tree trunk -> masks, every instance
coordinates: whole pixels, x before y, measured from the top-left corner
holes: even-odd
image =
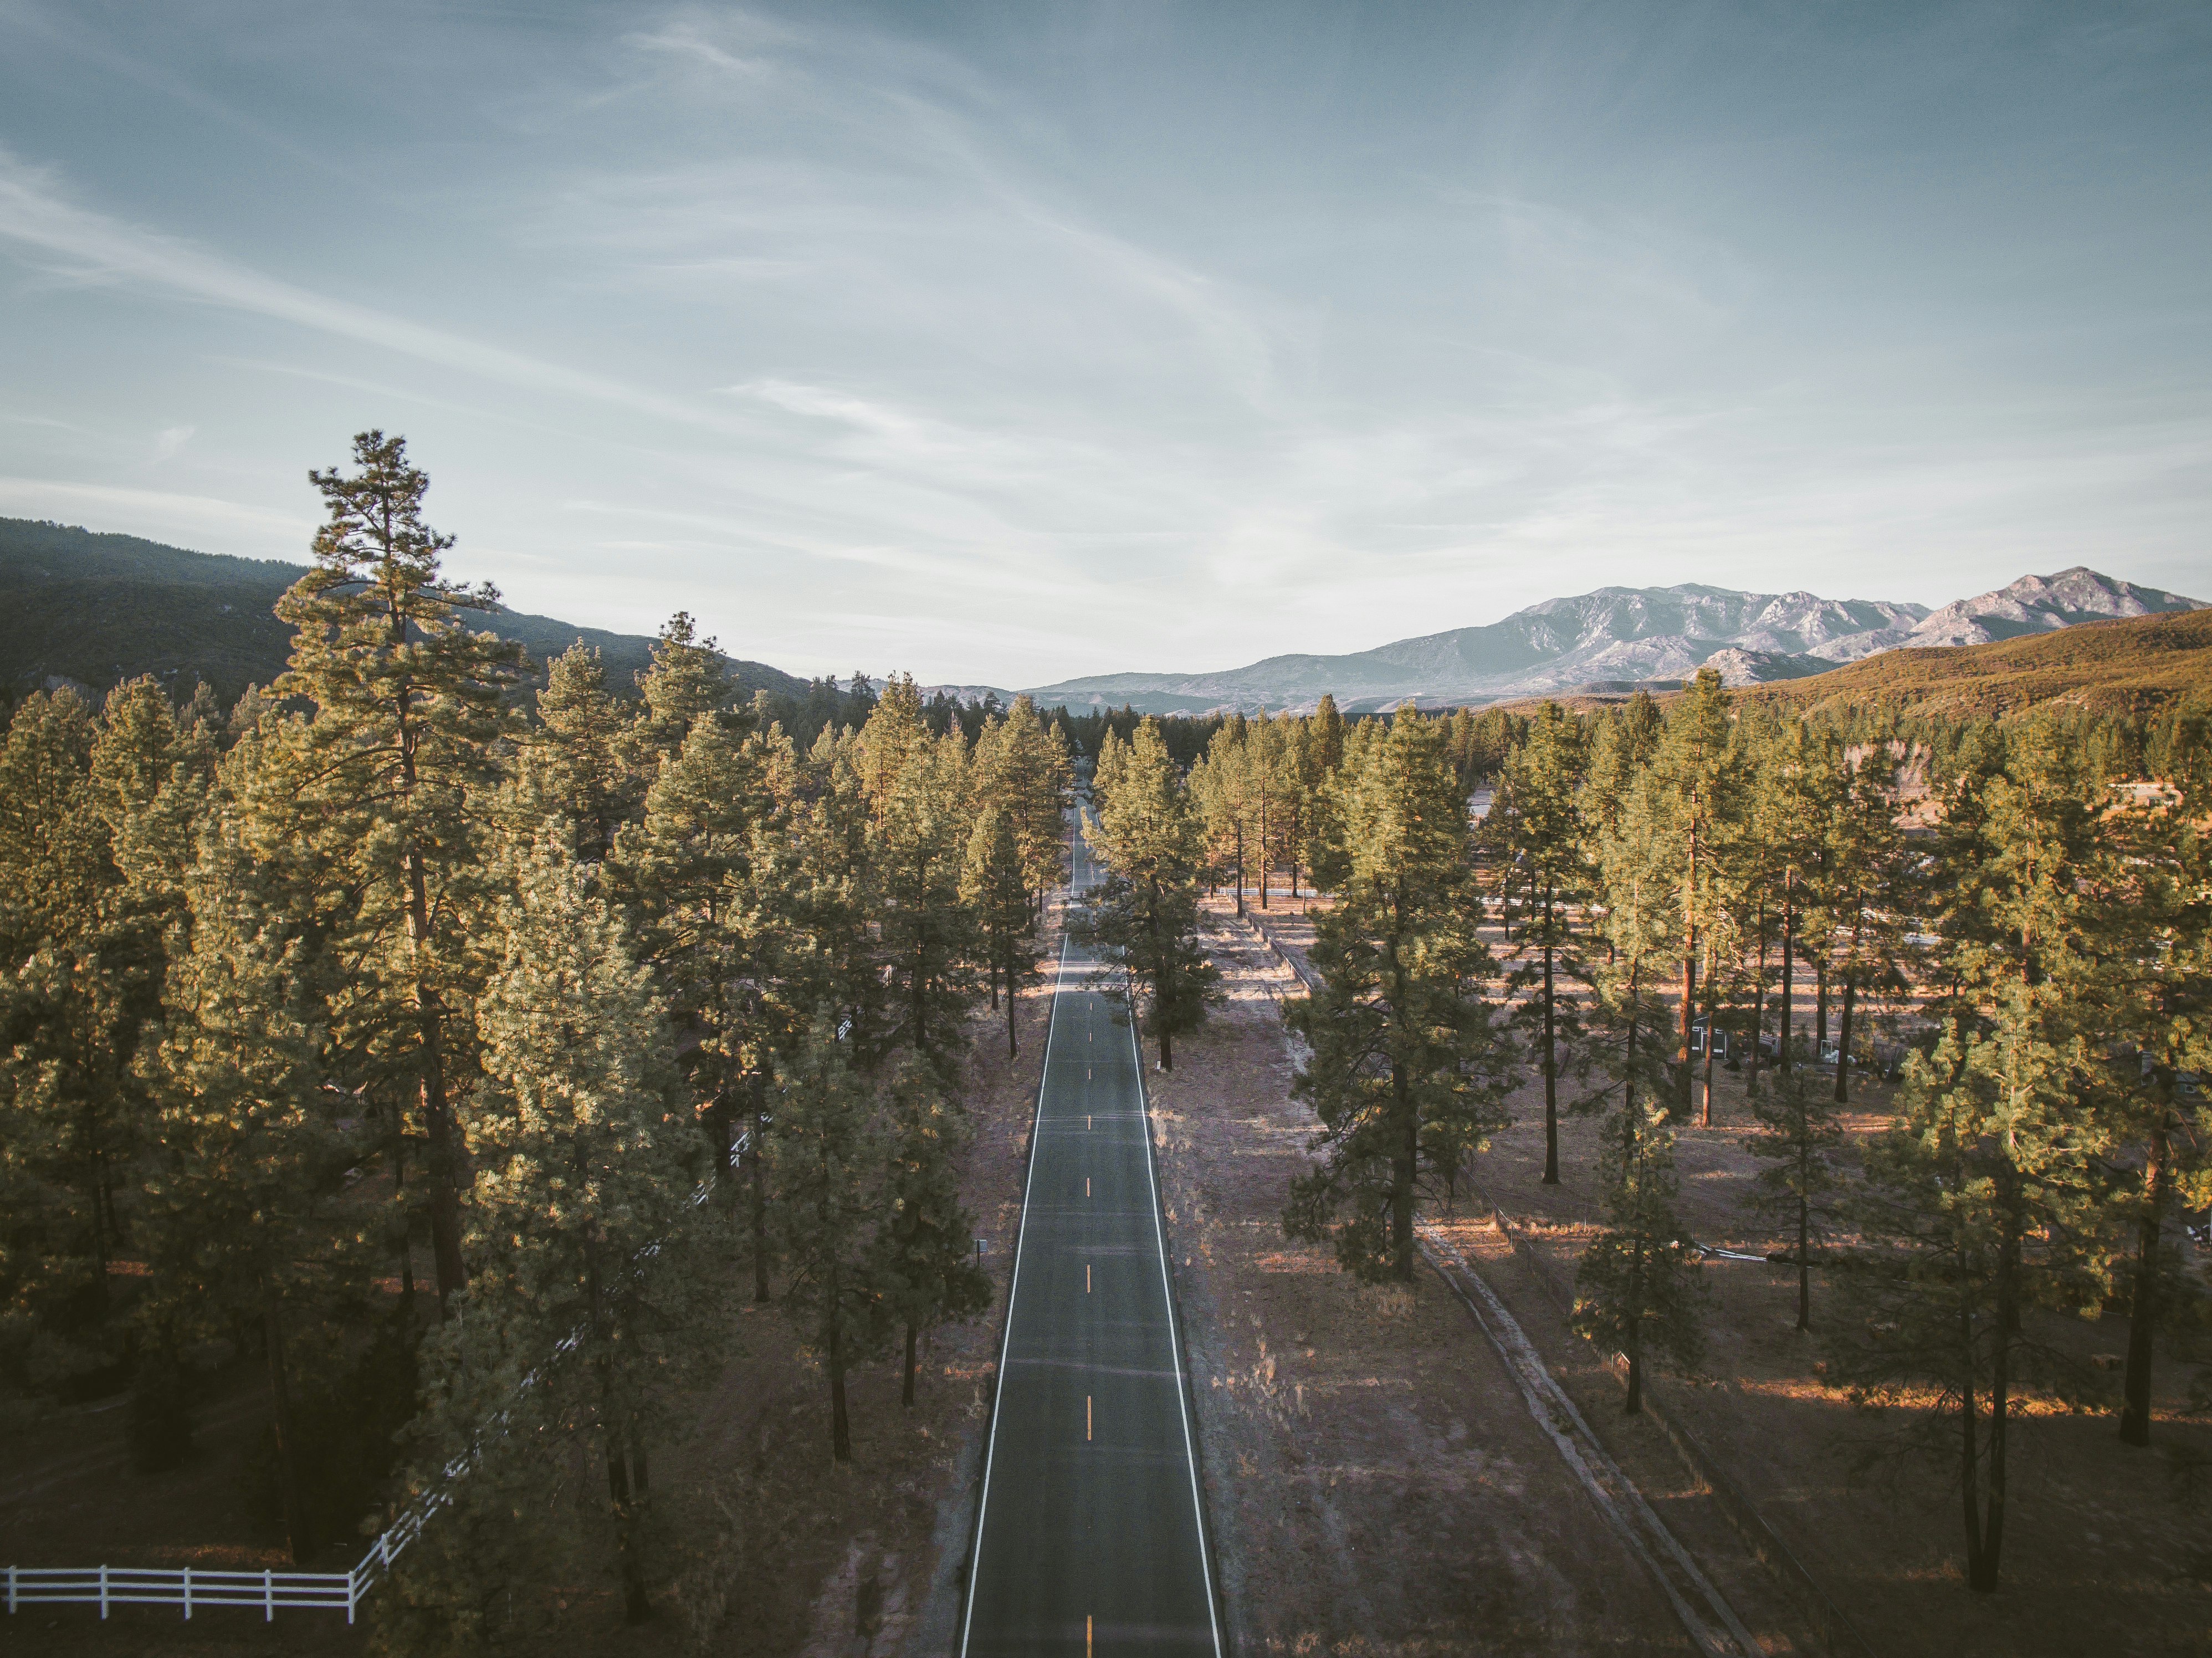
[[[280,1497],[289,1555],[295,1565],[305,1567],[313,1554],[313,1542],[300,1485],[298,1470],[298,1448],[289,1398],[283,1335],[278,1297],[273,1286],[264,1285],[264,1340],[273,1429],[276,1442]]]
[[[1798,1306],[1796,1329],[1802,1333],[1810,1333],[1809,1305],[1809,1199],[1806,1193],[1809,1184],[1810,1147],[1802,1147],[1800,1152],[1797,1244],[1798,1268]]]
[[[405,1170],[405,1144],[404,1111],[396,1097],[392,1103],[393,1131],[392,1154],[394,1198],[399,1207],[401,1228],[398,1251],[402,1290],[402,1321],[411,1331],[413,1327],[416,1287],[412,1268],[411,1223],[402,1199],[404,1191]]]
[[[1684,957],[1681,975],[1681,1005],[1678,1023],[1678,1061],[1680,1067],[1680,1102],[1685,1118],[1690,1109],[1693,1073],[1692,1060],[1692,1029],[1696,980],[1694,931],[1692,927],[1690,944]]]
[[[1817,1063],[1828,1045],[1828,976],[1826,958],[1816,955],[1812,958],[1816,977],[1815,1062]]]
[[[635,1485],[626,1464],[623,1437],[611,1420],[604,1425],[607,1436],[605,1462],[610,1497],[615,1520],[615,1538],[618,1574],[623,1585],[625,1623],[634,1625],[648,1620],[650,1606],[640,1552],[636,1514],[644,1471],[641,1465]]]
[[[1966,1363],[1960,1410],[1962,1432],[1960,1485],[1967,1546],[1968,1579],[1971,1588],[1982,1591],[1991,1585],[1985,1582],[1978,1457],[1977,1392],[1973,1382],[1974,1348],[1972,1314],[1962,1300],[1960,1313],[1961,1336]]]
[[[917,1361],[917,1327],[910,1320],[905,1326],[904,1362],[902,1404],[908,1408],[915,1404],[915,1388]]]
[[[1237,914],[1242,920],[1246,914],[1245,895],[1246,878],[1244,856],[1244,840],[1243,827],[1240,820],[1236,825],[1235,836],[1235,859],[1237,886]]]
[[[827,1348],[832,1408],[833,1460],[840,1463],[852,1461],[846,1387],[846,1368],[842,1340],[842,1322],[836,1300],[840,1288],[834,1274],[830,1284],[831,1296]]]
[[[1838,1041],[1838,1054],[1833,1097],[1838,1105],[1848,1103],[1849,1075],[1851,1060],[1850,1049],[1856,981],[1856,963],[1847,966],[1844,974]]]
[[[1715,1052],[1717,1046],[1717,1009],[1710,1005],[1706,1011],[1705,1049],[1702,1071],[1701,1126],[1707,1128],[1713,1127],[1714,1069]]]
[[[1628,1365],[1627,1394],[1623,1413],[1636,1416],[1641,1414],[1644,1377],[1641,1352],[1642,1306],[1642,1245],[1638,1245],[1628,1288],[1628,1332],[1625,1345]]]
[[[2146,1206],[2139,1222],[2137,1257],[2132,1289],[2120,1436],[2124,1443],[2143,1448],[2150,1442],[2151,1391],[2157,1306],[2158,1270],[2163,1211],[2166,1205],[2170,1179],[2169,1119],[2164,1107],[2149,1142],[2144,1178]]]
[[[1412,1102],[1408,1080],[1401,1065],[1393,1064],[1392,1073],[1394,1100],[1402,1138],[1393,1158],[1392,1212],[1392,1240],[1394,1273],[1401,1281],[1411,1283],[1414,1277],[1414,1250],[1413,1221],[1414,1187],[1418,1166],[1419,1123]]]
[[[1543,1069],[1545,1086],[1546,1160],[1542,1184],[1559,1185],[1554,1001],[1554,950],[1552,937],[1553,890],[1548,883],[1546,889],[1546,940],[1543,950]]]
[[[1692,1084],[1691,1037],[1695,996],[1697,954],[1699,944],[1696,899],[1700,847],[1698,835],[1693,823],[1688,845],[1688,856],[1681,896],[1684,928],[1681,1000],[1679,1021],[1680,1107],[1686,1119],[1691,1104]]]
[[[1778,1075],[1786,1075],[1790,1068],[1793,1039],[1793,969],[1796,950],[1794,891],[1794,872],[1785,877],[1784,920],[1779,998],[1779,1035],[1777,1060]]]
[[[752,1100],[750,1199],[755,1303],[766,1303],[769,1297],[769,1258],[763,1157],[766,1127],[766,1077],[757,1072],[750,1080]]]
[[[1753,988],[1751,1042],[1747,1079],[1747,1094],[1756,1092],[1760,1062],[1765,1009],[1765,981],[1769,944],[1765,900],[1762,895],[1757,908],[1758,963]]]
[[[1006,967],[1006,1005],[1008,1050],[1010,1060],[1018,1057],[1017,1001],[1015,992],[1014,959],[1010,948]]]
[[[95,1275],[93,1288],[93,1309],[96,1317],[104,1321],[109,1310],[109,1254],[106,1233],[102,1214],[101,1180],[99,1154],[95,1149],[90,1171],[91,1230],[94,1255]],[[84,1133],[89,1139],[96,1131],[89,1107],[82,1114]]]
[[[1176,993],[1173,981],[1173,971],[1163,939],[1159,915],[1161,899],[1156,878],[1152,883],[1147,919],[1147,928],[1152,948],[1154,1015],[1158,1031],[1160,1070],[1164,1072],[1172,1072],[1172,1046],[1173,998]],[[1239,852],[1239,901],[1241,915],[1243,886],[1241,829]],[[1130,1011],[1133,1029],[1138,1016],[1133,997]]]

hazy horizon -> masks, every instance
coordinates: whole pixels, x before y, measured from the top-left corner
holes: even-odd
[[[219,552],[303,560],[316,504],[304,477],[369,425],[407,434],[462,576],[497,580],[520,609],[637,633],[685,607],[732,653],[804,674],[905,667],[923,680],[1012,685],[1362,650],[1604,586],[1705,585],[1935,605],[2078,563],[2152,587],[2212,598],[2211,13],[2178,6],[1869,8],[1814,15],[1720,5],[1656,15],[1638,8],[1040,7],[589,8],[356,17],[326,6],[207,5],[184,15],[0,1],[1,508]]]

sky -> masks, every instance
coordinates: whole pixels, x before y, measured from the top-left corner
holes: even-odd
[[[805,674],[908,670],[922,680],[1022,687],[1097,671],[1219,670],[1274,653],[1357,651],[1601,586],[1687,582],[1936,604],[2071,565],[2212,598],[2212,9],[2199,3],[1236,4],[427,5],[0,0],[0,509],[210,550],[303,561],[319,507],[306,477],[368,427],[406,434],[459,578],[495,580],[515,608],[637,633],[684,608],[732,653]]]

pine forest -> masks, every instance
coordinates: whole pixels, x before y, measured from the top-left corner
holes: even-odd
[[[981,1076],[1035,1075],[1061,951],[1135,1028],[1164,1167],[1228,1127],[1220,1047],[1261,963],[1296,1121],[1245,1231],[1402,1321],[1407,1345],[1474,1227],[1507,1244],[1506,1189],[1576,1191],[1541,1247],[1570,1242],[1560,1305],[1623,1417],[1731,1373],[1713,1283],[1732,1271],[1813,1390],[1867,1423],[1865,1459],[1948,1497],[1897,1514],[1956,1570],[1963,1601],[2013,1583],[2008,1527],[2093,1529],[2035,1470],[2060,1424],[2097,1420],[2106,1462],[2158,1456],[2177,1489],[2201,1479],[2212,1386],[2212,1311],[2192,1235],[2212,1198],[2212,699],[1987,718],[1740,696],[1708,668],[1674,693],[1451,710],[1160,718],[924,695],[908,677],[743,694],[688,615],[672,617],[632,686],[581,644],[543,663],[471,623],[498,595],[454,583],[404,442],[372,431],[313,483],[324,516],[307,571],[278,602],[289,665],[229,706],[134,678],[94,704],[65,687],[19,701],[0,758],[0,1389],[18,1415],[120,1394],[130,1467],[153,1474],[192,1455],[208,1353],[246,1373],[265,1424],[237,1476],[293,1563],[348,1560],[403,1511],[428,1515],[367,1612],[375,1650],[404,1655],[532,1649],[575,1596],[620,1623],[725,1629],[806,1498],[744,1477],[670,1506],[730,1364],[775,1343],[807,1377],[806,1407],[739,1433],[790,1441],[820,1479],[866,1482],[872,1418],[951,1388],[981,1423],[1014,1224],[970,1208]],[[1164,1221],[1178,1274],[1194,1266],[1218,1190],[1168,1167]],[[1729,1236],[1698,1219],[1720,1147],[1747,1155]],[[835,1591],[870,1632],[884,1613],[872,1564]],[[1243,1389],[1294,1418],[1263,1337]],[[1236,1320],[1192,1357],[1236,1392]],[[959,1330],[984,1353],[958,1380],[933,1355]]]

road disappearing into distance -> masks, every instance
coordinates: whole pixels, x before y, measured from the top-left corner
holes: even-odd
[[[961,1642],[963,1658],[1012,1658],[1013,1655],[1178,1654],[1217,1658],[1222,1650],[1168,1270],[1139,1047],[1110,1000],[1085,982],[1096,964],[1080,950],[1062,950],[1037,1108]],[[1079,896],[1095,877],[1079,835],[1073,851],[1073,886]]]

